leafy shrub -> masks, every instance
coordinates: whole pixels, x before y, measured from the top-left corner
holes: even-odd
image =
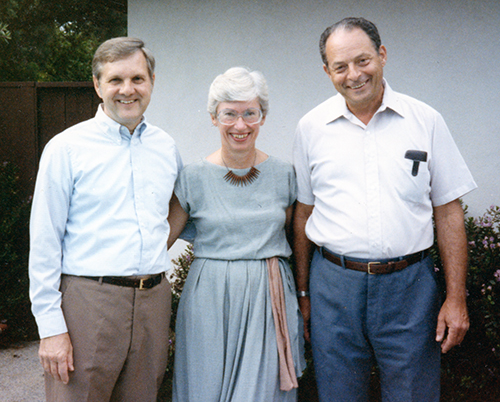
[[[460,347],[456,347],[442,358],[442,401],[500,401],[500,246],[500,206],[492,206],[479,218],[466,217],[465,223],[469,250],[469,268],[467,281],[468,303],[470,322],[470,328]],[[441,261],[436,259],[436,268],[441,270]]]
[[[20,340],[28,340],[35,339],[37,335],[35,322],[31,312],[31,305],[29,300],[28,269],[29,238],[28,230],[30,199],[24,199],[21,195],[17,167],[8,162],[3,162],[0,166],[0,265],[1,269],[0,280],[0,320],[8,325],[8,331],[0,336],[1,343],[7,343]]]
[[[174,260],[172,260],[173,266],[173,270],[169,278],[172,290],[172,312],[170,324],[170,345],[168,363],[164,380],[158,396],[158,402],[163,402],[171,401],[173,373],[175,354],[175,331],[176,317],[181,294],[192,262],[195,258],[192,244],[188,244],[184,252]]]

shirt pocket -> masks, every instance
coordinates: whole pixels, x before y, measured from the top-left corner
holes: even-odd
[[[399,162],[398,170],[397,191],[402,200],[416,204],[423,204],[429,201],[431,186],[431,177],[429,169],[428,161],[420,161],[416,162],[410,159],[403,158]]]

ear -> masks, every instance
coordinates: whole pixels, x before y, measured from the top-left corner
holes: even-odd
[[[381,45],[379,49],[379,54],[381,58],[382,62],[382,66],[386,66],[385,65],[387,61],[387,50],[385,46],[383,45]]]
[[[154,86],[155,80],[155,75],[154,73],[151,79],[152,83],[152,86]]]
[[[261,120],[260,125],[261,126],[265,123],[266,117],[265,115],[264,115]]]
[[[327,74],[329,78],[331,78],[331,74],[327,65],[323,64],[323,68],[326,74]]]
[[[215,115],[210,114],[212,122],[213,125],[216,126],[218,125],[218,121]]]
[[[93,75],[93,82],[95,90],[98,96],[102,99],[101,92],[100,94],[99,82],[95,75],[94,77]]]

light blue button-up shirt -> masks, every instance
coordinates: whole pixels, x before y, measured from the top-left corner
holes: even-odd
[[[61,308],[61,294],[59,290],[61,274],[88,276],[129,276],[161,273],[169,269],[170,265],[166,242],[169,234],[169,226],[167,220],[169,202],[178,173],[183,166],[173,139],[163,131],[143,120],[131,135],[128,129],[111,119],[100,108],[94,118],[76,125],[55,136],[45,147],[40,163],[33,201],[30,226],[30,292],[33,312],[42,338],[68,332]]]

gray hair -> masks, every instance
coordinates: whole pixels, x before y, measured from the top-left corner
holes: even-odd
[[[269,109],[269,102],[268,87],[265,79],[262,73],[258,71],[251,72],[247,69],[242,67],[234,67],[229,69],[224,73],[216,77],[212,83],[209,90],[207,110],[214,117],[217,113],[217,107],[222,102],[228,102],[241,101],[246,102],[258,99],[264,117]]]
[[[123,59],[134,54],[134,53],[141,50],[146,59],[148,71],[150,78],[153,78],[155,66],[155,60],[151,51],[145,47],[145,43],[141,39],[128,37],[117,37],[106,41],[101,44],[96,51],[92,63],[92,73],[99,81],[104,63],[112,62]]]

